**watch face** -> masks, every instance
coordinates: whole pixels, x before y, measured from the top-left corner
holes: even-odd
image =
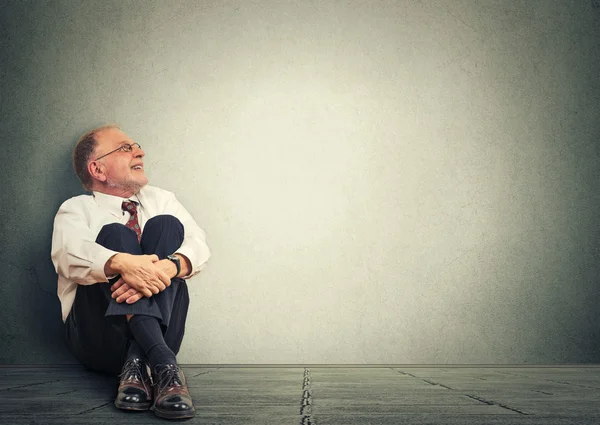
[[[177,268],[177,274],[179,274],[180,270],[180,260],[177,256],[173,255],[168,255],[167,258],[168,259],[174,263],[176,263],[175,264]]]

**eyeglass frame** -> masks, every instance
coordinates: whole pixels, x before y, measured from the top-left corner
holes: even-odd
[[[105,154],[99,157],[94,159],[94,161],[96,161],[105,157],[115,152],[119,151],[128,152],[128,153],[133,151],[133,146],[136,145],[138,149],[142,149],[139,143],[135,142],[130,144],[129,143],[125,143],[116,149]]]

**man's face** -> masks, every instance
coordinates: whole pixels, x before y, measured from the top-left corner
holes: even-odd
[[[108,155],[96,161],[103,166],[105,179],[104,184],[105,188],[109,193],[121,196],[129,196],[139,191],[142,187],[148,183],[143,164],[144,151],[136,146],[133,146],[131,152],[126,152],[119,150]],[[136,142],[119,129],[115,128],[109,128],[96,134],[97,145],[93,159],[100,157],[126,144],[132,144]]]

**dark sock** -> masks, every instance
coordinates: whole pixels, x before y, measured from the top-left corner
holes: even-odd
[[[130,341],[129,349],[128,350],[127,357],[128,359],[134,357],[139,358],[143,358],[147,357],[145,352],[140,345],[136,340],[132,338]]]
[[[158,365],[167,364],[176,364],[176,360],[175,355],[166,344],[162,332],[158,319],[152,316],[138,315],[134,315],[129,321],[129,327],[133,336],[147,355],[152,368]]]

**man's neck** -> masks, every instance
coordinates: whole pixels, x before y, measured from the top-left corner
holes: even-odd
[[[118,197],[126,199],[131,197],[139,192],[139,190],[135,190],[122,188],[112,187],[93,187],[92,191],[101,193]]]

